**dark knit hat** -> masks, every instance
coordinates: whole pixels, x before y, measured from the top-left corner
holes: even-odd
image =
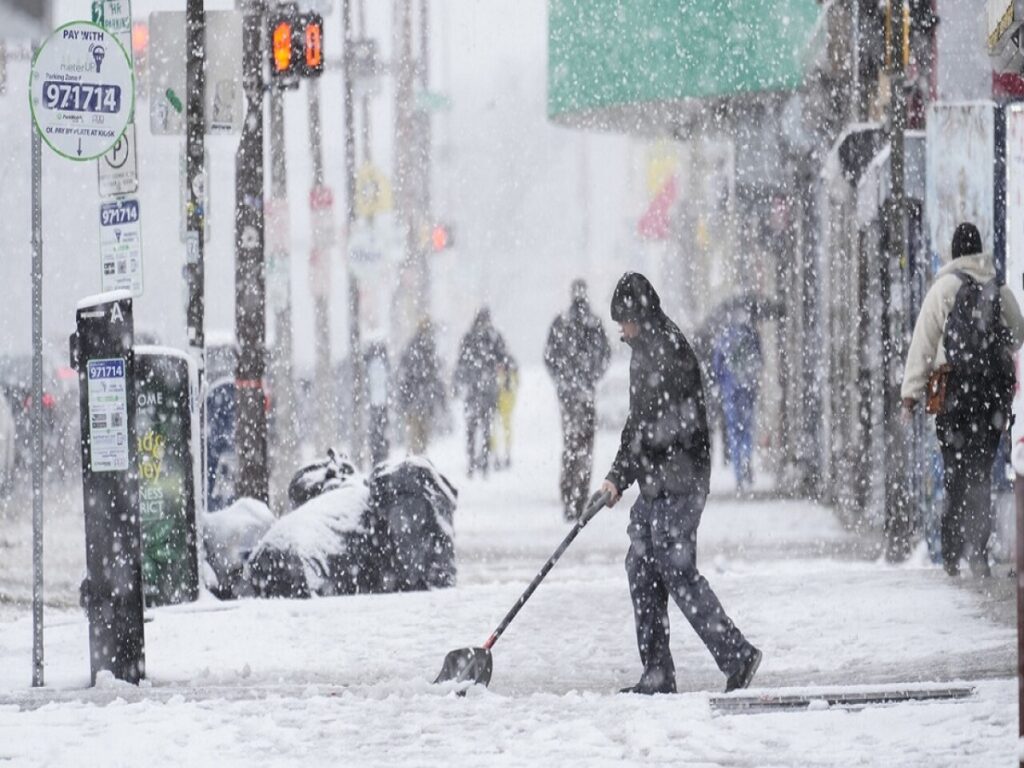
[[[571,288],[571,298],[574,300],[580,300],[578,299],[587,300],[587,283],[581,278],[577,278],[572,281]]]
[[[611,316],[614,322],[640,322],[661,312],[659,296],[647,278],[639,273],[627,272],[620,279],[613,294],[611,302]]]
[[[952,246],[951,250],[953,259],[968,255],[982,253],[982,243],[980,234],[977,228],[974,224],[967,222],[963,222],[957,226],[952,239]]]

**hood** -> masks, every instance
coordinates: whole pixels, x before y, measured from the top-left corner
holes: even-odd
[[[631,321],[643,324],[661,316],[660,298],[648,279],[643,274],[632,272],[626,272],[620,279],[613,293],[610,310],[612,319],[616,322],[622,322]]]
[[[996,275],[995,267],[990,253],[985,252],[962,256],[947,263],[936,273],[936,280],[950,274],[961,271],[982,283],[992,280]]]

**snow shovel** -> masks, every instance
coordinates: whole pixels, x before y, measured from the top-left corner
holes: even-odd
[[[434,683],[448,682],[449,681],[488,685],[492,674],[492,660],[491,649],[542,581],[579,533],[587,524],[611,499],[611,494],[607,492],[594,494],[585,510],[561,543],[495,630],[481,647],[461,648],[449,652],[444,660],[442,668]]]

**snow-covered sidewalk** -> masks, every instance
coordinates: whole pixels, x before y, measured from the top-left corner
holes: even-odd
[[[542,374],[524,374],[512,471],[467,482],[458,432],[439,444],[431,457],[461,490],[456,519],[459,587],[431,592],[287,601],[215,602],[153,610],[146,626],[147,685],[139,690],[115,685],[89,691],[86,623],[78,610],[47,611],[46,673],[50,694],[29,690],[31,624],[28,614],[0,624],[0,703],[0,754],[1,765],[223,766],[648,765],[839,766],[860,765],[1010,766],[1017,758],[1014,628],[990,618],[977,591],[959,588],[931,565],[892,567],[851,557],[854,543],[828,510],[800,502],[744,502],[712,498],[697,540],[701,567],[732,617],[766,655],[754,684],[757,689],[966,680],[977,692],[966,700],[908,703],[850,711],[840,709],[749,715],[714,715],[707,700],[725,681],[677,609],[670,611],[680,694],[650,698],[615,694],[640,674],[623,562],[628,498],[593,520],[495,647],[493,683],[462,698],[431,682],[451,648],[481,644],[567,531],[557,499],[559,437],[555,398]],[[615,448],[616,434],[598,435],[596,477],[603,473]]]

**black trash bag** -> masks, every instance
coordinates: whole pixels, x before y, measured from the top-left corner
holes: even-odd
[[[288,497],[292,511],[325,492],[339,487],[356,473],[355,467],[348,459],[333,448],[328,448],[326,459],[307,465],[296,472],[288,486]]]
[[[245,570],[255,595],[264,597],[307,598],[314,594],[323,596],[384,591],[381,562],[390,562],[392,557],[385,527],[368,504],[369,494],[364,479],[353,474],[339,486],[312,499],[277,521],[261,540],[250,556]]]
[[[454,586],[456,578],[453,517],[457,501],[457,489],[424,457],[410,457],[402,461],[377,464],[370,478],[370,505],[386,526],[391,545],[391,559],[386,565],[384,584],[386,590],[405,591]]]
[[[203,575],[206,586],[219,599],[233,599],[252,595],[248,580],[243,577],[244,566],[251,552],[275,522],[276,518],[267,505],[257,499],[242,497],[226,508],[211,512],[203,517],[202,526],[206,566]]]

